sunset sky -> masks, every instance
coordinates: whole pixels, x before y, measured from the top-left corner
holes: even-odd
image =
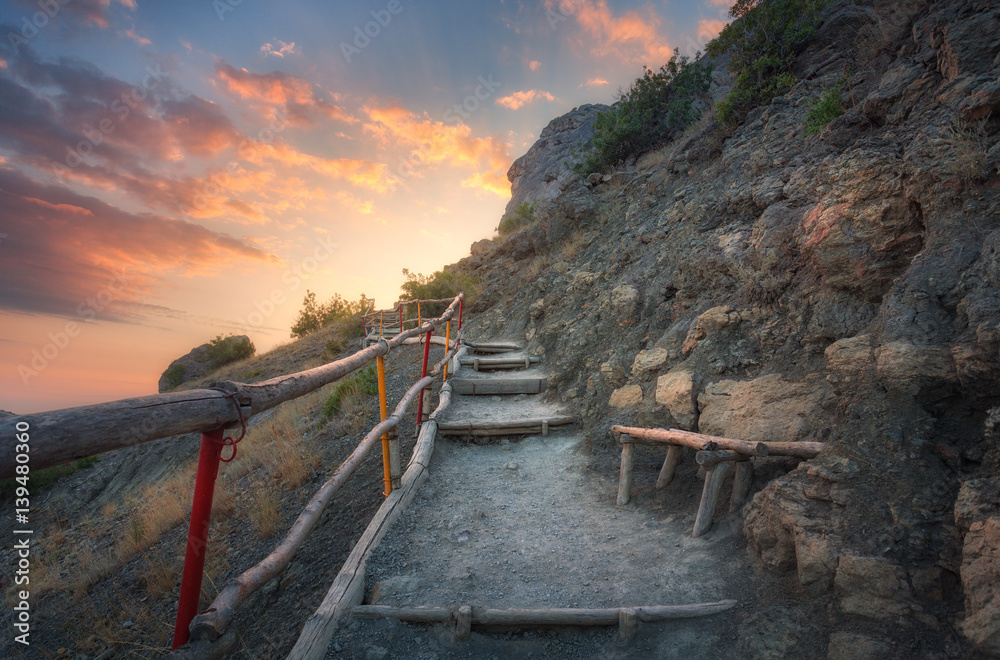
[[[307,288],[324,300],[336,292],[353,300],[363,292],[386,308],[397,298],[404,268],[428,274],[466,255],[471,242],[492,235],[509,197],[508,167],[531,146],[548,121],[586,102],[609,102],[647,66],[660,67],[675,47],[690,55],[721,29],[729,2],[557,0],[409,0],[262,2],[258,0],[5,0],[0,9],[0,409],[25,413],[155,393],[157,378],[172,360],[220,333],[249,334],[261,352],[285,341]]]

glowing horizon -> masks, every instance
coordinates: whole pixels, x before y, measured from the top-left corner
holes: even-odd
[[[715,0],[696,5],[666,2],[577,0],[476,4],[449,0],[430,7],[407,0],[376,0],[369,4],[303,2],[268,7],[228,1],[136,4],[133,0],[83,0],[43,7],[35,0],[16,0],[0,9],[0,328],[0,409],[26,413],[155,393],[157,378],[172,360],[221,333],[249,334],[261,353],[285,341],[308,288],[322,301],[337,293],[351,300],[364,294],[386,307],[398,298],[403,269],[428,274],[467,255],[470,243],[492,235],[510,195],[506,172],[550,120],[583,103],[608,102],[649,64],[659,67],[676,47],[690,55],[719,29],[729,4]]]

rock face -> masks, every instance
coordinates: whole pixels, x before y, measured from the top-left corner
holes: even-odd
[[[195,348],[185,355],[173,361],[161,376],[158,382],[158,391],[162,393],[172,390],[182,383],[199,379],[210,373],[221,366],[219,362],[212,355],[210,342]],[[250,338],[245,335],[226,337],[225,342],[253,345]]]
[[[526,154],[514,161],[507,174],[508,179],[511,183],[511,198],[506,207],[503,219],[511,215],[522,202],[551,201],[560,195],[560,185],[573,176],[571,169],[571,149],[585,145],[593,137],[593,124],[598,113],[608,110],[609,106],[598,104],[588,104],[576,108],[564,115],[551,121],[542,131],[537,141]]]
[[[793,65],[798,82],[729,131],[706,119],[665,147],[603,177],[578,178],[564,162],[569,136],[583,137],[588,116],[561,118],[511,170],[516,192],[508,211],[527,198],[539,199],[534,225],[484,247],[456,268],[484,282],[468,332],[528,341],[527,349],[550,357],[550,392],[571,393],[594,445],[594,462],[614,471],[620,448],[605,440],[610,425],[679,426],[751,440],[826,441],[830,448],[800,465],[777,458],[756,461],[752,498],[741,510],[748,551],[771,574],[790,580],[809,606],[832,614],[808,619],[836,657],[906,656],[907,635],[921,635],[927,657],[971,657],[975,652],[1000,656],[992,640],[1000,617],[984,584],[996,585],[990,544],[1000,512],[1000,434],[1000,413],[992,414],[1000,387],[1000,30],[991,30],[1000,16],[996,2],[903,0],[897,3],[832,3],[814,43]],[[853,62],[841,95],[846,111],[815,135],[805,135],[806,114],[818,98],[841,85],[845,62]],[[722,62],[716,64],[710,98],[719,100],[731,82]],[[778,633],[759,642],[779,656],[800,643]],[[942,629],[961,621],[965,637],[948,641]],[[912,615],[905,631],[898,623],[900,613]]]

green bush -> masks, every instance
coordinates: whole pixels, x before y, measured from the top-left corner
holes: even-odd
[[[478,278],[445,270],[439,271],[427,276],[417,273],[412,273],[405,268],[401,271],[406,280],[401,286],[401,300],[421,300],[453,298],[461,292],[465,292],[466,296],[466,305],[472,304],[479,289],[479,282]],[[440,315],[448,307],[447,303],[423,306],[421,310],[424,319]],[[408,318],[416,317],[417,311],[414,307],[407,310]]]
[[[372,364],[340,381],[333,392],[323,406],[323,415],[329,420],[339,412],[345,399],[350,396],[370,396],[378,394],[378,385],[376,365]]]
[[[175,364],[167,368],[163,374],[167,381],[167,385],[171,389],[178,387],[183,381],[185,373],[185,366],[182,364]]]
[[[32,492],[36,494],[48,489],[60,479],[95,464],[98,460],[99,456],[91,456],[68,463],[31,472],[30,479]],[[13,494],[19,484],[14,478],[0,481],[0,498],[5,498]]]
[[[245,337],[232,335],[224,337],[220,335],[209,341],[208,354],[216,366],[222,366],[254,355],[256,350],[252,341]]]
[[[676,51],[673,57],[657,71],[643,66],[643,76],[635,80],[627,91],[620,93],[618,102],[609,110],[598,114],[594,126],[594,136],[591,142],[592,149],[573,167],[576,172],[585,176],[591,173],[607,171],[630,156],[637,156],[661,146],[675,137],[688,125],[697,119],[700,113],[693,107],[694,100],[708,90],[711,80],[711,66],[694,62]]]
[[[327,303],[317,303],[315,293],[307,290],[298,318],[291,328],[291,337],[300,338],[336,322],[347,321],[368,311],[372,303],[363,293],[358,301],[348,301],[336,293]],[[360,322],[355,330],[361,332]]]
[[[728,68],[733,78],[732,90],[716,107],[717,119],[724,124],[741,122],[753,108],[767,103],[794,85],[796,80],[792,72],[792,63],[815,33],[820,21],[820,12],[830,0],[738,0],[730,9],[730,17],[734,20],[723,29],[717,38],[707,44],[708,55],[715,58],[729,50],[732,58]]]
[[[533,223],[535,219],[534,214],[535,202],[524,201],[519,204],[511,215],[501,221],[497,229],[501,236],[505,236]]]
[[[840,93],[841,81],[838,85],[828,90],[820,97],[813,102],[804,122],[806,135],[812,135],[818,133],[831,121],[845,112]]]

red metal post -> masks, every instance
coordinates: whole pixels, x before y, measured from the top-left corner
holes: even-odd
[[[202,434],[185,559],[174,635],[173,650],[189,642],[189,626],[193,618],[197,614],[204,568],[214,491],[224,439],[224,429],[222,428]]]
[[[421,379],[427,376],[430,342],[431,336],[433,333],[433,325],[430,330],[426,333],[425,340],[425,346],[423,359],[422,374]],[[417,414],[417,420],[416,424],[417,432],[419,432],[422,423],[423,413],[423,400],[424,390],[421,390],[419,394]]]

